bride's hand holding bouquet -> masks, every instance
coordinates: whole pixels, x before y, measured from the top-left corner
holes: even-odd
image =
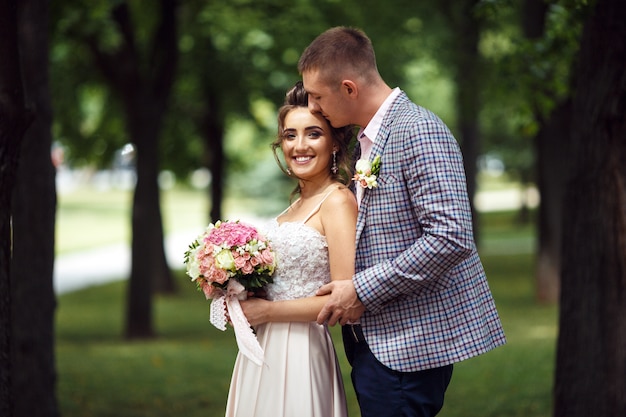
[[[184,260],[187,270],[187,274],[207,299],[211,299],[211,323],[220,330],[225,330],[229,318],[233,325],[240,350],[258,365],[262,365],[263,353],[238,302],[245,299],[248,293],[262,289],[266,284],[271,283],[276,264],[276,258],[269,241],[252,226],[242,222],[219,221],[209,225],[204,233],[191,243],[185,254]]]

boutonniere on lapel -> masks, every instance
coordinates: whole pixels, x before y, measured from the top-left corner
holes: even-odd
[[[380,155],[377,155],[372,162],[362,159],[358,160],[355,167],[356,169],[356,173],[352,179],[359,185],[364,188],[372,189],[378,187],[377,178],[380,170],[381,160]]]

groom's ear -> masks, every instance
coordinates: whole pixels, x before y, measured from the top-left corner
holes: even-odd
[[[355,99],[358,95],[358,90],[357,86],[353,81],[349,80],[343,80],[341,84],[341,89],[344,94],[349,98]]]

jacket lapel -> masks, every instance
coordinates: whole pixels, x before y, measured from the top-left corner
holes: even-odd
[[[391,131],[391,125],[401,105],[409,99],[403,91],[400,94],[393,103],[384,119],[376,138],[375,142],[369,157],[370,163],[377,155],[381,155],[381,173],[384,168],[384,158],[383,151],[386,143],[389,138]],[[365,225],[365,221],[370,194],[376,191],[376,189],[365,189],[362,198],[358,211],[356,237],[357,247],[363,229]]]

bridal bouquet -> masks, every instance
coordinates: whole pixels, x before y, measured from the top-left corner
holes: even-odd
[[[248,291],[260,288],[269,283],[273,282],[272,278],[276,265],[276,258],[269,241],[252,226],[242,222],[218,221],[214,224],[210,224],[204,233],[191,243],[185,254],[184,261],[187,273],[196,284],[198,290],[203,292],[207,300],[211,298],[211,323],[220,330],[226,330],[227,312],[235,330],[238,345],[242,353],[258,364],[262,364],[263,352],[254,335],[238,301],[245,299]]]

